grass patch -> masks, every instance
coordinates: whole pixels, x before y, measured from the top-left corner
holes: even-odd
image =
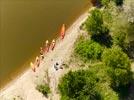
[[[48,97],[48,95],[50,92],[50,88],[48,84],[40,84],[42,85],[37,85],[36,89],[40,92],[45,96]]]

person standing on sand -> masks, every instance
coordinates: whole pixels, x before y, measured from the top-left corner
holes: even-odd
[[[56,43],[57,42],[53,39],[50,46],[52,51],[54,50]]]
[[[42,61],[44,58],[43,52],[44,54],[44,52],[42,47],[40,47],[40,56]]]
[[[40,64],[40,60],[38,56],[37,56],[35,60],[35,64],[38,68]]]

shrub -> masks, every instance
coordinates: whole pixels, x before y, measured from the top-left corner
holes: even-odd
[[[95,74],[94,74],[91,72],[83,70],[81,70],[73,72],[71,71],[62,78],[58,87],[60,91],[61,96],[62,95],[61,99],[64,100],[100,100],[100,98],[101,98],[99,94],[95,88],[97,82],[97,78],[96,78]]]
[[[50,94],[50,89],[48,84],[40,84],[42,85],[37,85],[36,89],[43,94],[43,95],[48,96],[49,92]]]
[[[96,42],[89,40],[82,40],[80,41],[79,41],[75,48],[75,53],[79,55],[81,57],[87,59],[100,59],[101,57],[101,55],[103,51],[103,47],[99,44]]]

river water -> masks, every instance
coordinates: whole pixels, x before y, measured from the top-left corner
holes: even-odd
[[[62,24],[64,23],[68,26],[86,9],[89,7],[89,0],[1,0],[0,9],[0,61],[0,87],[1,87],[6,83],[11,80],[15,78],[14,75],[18,74],[23,70],[25,69],[27,64],[31,61],[30,60],[29,58],[33,58],[37,53],[39,51],[39,47],[43,45],[43,41],[44,43],[46,39],[52,40],[51,39],[58,36],[58,33]]]

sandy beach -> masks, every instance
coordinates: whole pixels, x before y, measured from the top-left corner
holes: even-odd
[[[80,31],[79,27],[86,19],[88,15],[87,11],[79,17],[71,26],[67,29],[65,38],[62,40],[58,39],[56,42],[56,46],[54,50],[55,51],[50,51],[50,52],[46,54],[44,59],[41,63],[39,67],[34,74],[29,65],[29,69],[19,76],[18,77],[18,78],[11,82],[4,88],[0,90],[0,100],[13,100],[15,99],[13,98],[18,98],[14,100],[58,100],[60,99],[60,97],[57,92],[56,89],[58,82],[59,78],[64,71],[64,68],[57,71],[55,70],[53,66],[55,62],[62,63],[68,59],[71,54],[72,49],[75,41],[79,35]],[[36,85],[42,80],[44,80],[45,81],[47,77],[46,78],[46,74],[48,70],[48,76],[50,80],[49,84],[50,86],[51,91],[51,95],[47,98],[42,94],[36,90]]]

